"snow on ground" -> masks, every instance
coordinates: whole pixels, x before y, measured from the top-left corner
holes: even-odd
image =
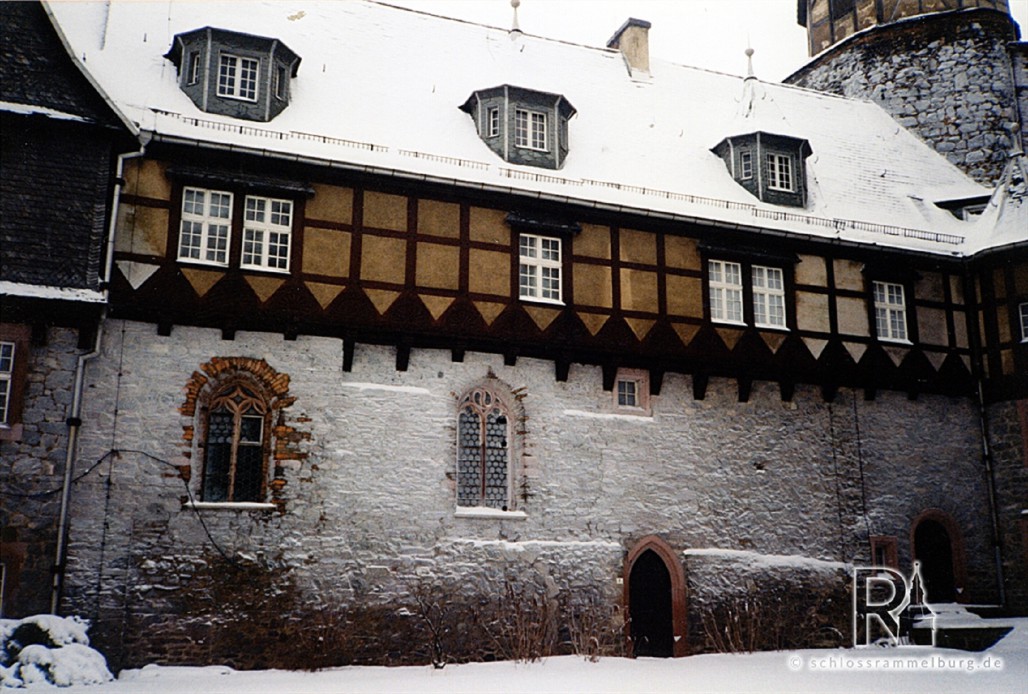
[[[150,667],[122,672],[118,680],[104,685],[63,689],[59,691],[82,694],[180,694],[185,692],[209,694],[355,694],[377,692],[416,692],[420,694],[447,694],[504,692],[559,693],[708,692],[783,692],[810,693],[900,692],[1028,694],[1028,618],[985,621],[991,625],[1014,625],[1014,631],[984,653],[918,647],[818,650],[692,656],[679,659],[636,659],[605,658],[595,663],[571,655],[528,664],[505,662],[446,666],[442,671],[426,667],[344,667],[315,672],[269,671],[238,672],[226,667]]]

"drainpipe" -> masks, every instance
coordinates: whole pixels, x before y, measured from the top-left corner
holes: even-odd
[[[984,377],[983,350],[978,330],[979,322],[977,318],[977,296],[975,292],[974,283],[969,266],[965,262],[964,273],[964,287],[965,303],[970,296],[975,298],[976,313],[974,321],[968,327],[972,350],[974,357],[972,361],[974,373],[982,447],[982,459],[985,470],[988,494],[991,529],[999,602],[1001,607],[1006,608],[1005,586],[1002,557],[1001,539],[995,487],[995,483],[987,413],[984,395],[983,382]]]
[[[68,513],[70,502],[74,462],[76,457],[79,431],[81,427],[81,410],[85,367],[88,362],[100,354],[104,327],[108,312],[107,301],[110,281],[112,274],[115,236],[125,160],[143,156],[145,152],[145,140],[137,152],[118,155],[107,241],[107,254],[102,280],[105,303],[98,321],[96,338],[92,350],[78,357],[75,375],[73,397],[70,413],[66,421],[68,428],[68,438],[60,507],[56,548],[51,591],[50,612],[57,615],[60,600],[62,596],[66,569],[66,551],[68,527]]]

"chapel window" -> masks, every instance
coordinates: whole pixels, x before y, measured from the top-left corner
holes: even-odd
[[[511,510],[511,419],[509,410],[504,403],[491,389],[481,387],[471,390],[460,402],[458,416],[457,503],[457,507],[483,507],[505,511]]]

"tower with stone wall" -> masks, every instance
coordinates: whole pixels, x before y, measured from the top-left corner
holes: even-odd
[[[1020,30],[1010,16],[1007,0],[798,0],[798,22],[807,28],[811,61],[787,79],[788,83],[823,91],[872,100],[974,178],[989,186],[998,179],[1013,143],[1012,127],[1028,114],[1028,74],[1025,69],[1028,44],[1018,41]]]

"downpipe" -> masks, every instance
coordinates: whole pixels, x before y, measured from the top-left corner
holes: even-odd
[[[68,438],[59,512],[56,547],[51,589],[50,614],[58,614],[64,586],[67,556],[67,539],[69,527],[69,511],[75,461],[81,425],[84,376],[87,363],[100,354],[108,310],[108,295],[113,266],[114,246],[121,192],[123,185],[124,161],[143,156],[145,152],[145,141],[138,151],[118,155],[112,199],[111,214],[106,242],[106,258],[102,281],[104,295],[104,307],[98,320],[96,335],[92,350],[78,357],[75,374],[73,396],[70,413],[66,420],[68,428]]]

